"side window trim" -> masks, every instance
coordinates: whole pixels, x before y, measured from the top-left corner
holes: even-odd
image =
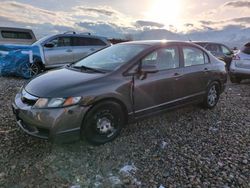
[[[203,52],[204,60],[204,64],[208,64],[211,63],[210,58],[206,52],[202,50]],[[205,61],[207,58],[207,62]]]

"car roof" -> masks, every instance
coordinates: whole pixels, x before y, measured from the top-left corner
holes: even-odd
[[[200,44],[218,44],[223,45],[225,44],[217,42],[207,41],[192,41],[193,43]]]
[[[107,38],[102,36],[93,35],[89,34],[77,33],[73,34],[75,33],[60,33],[62,34],[51,35],[54,36],[73,36],[80,37],[78,36],[82,37],[93,38],[103,39],[107,40]]]
[[[179,41],[175,40],[177,41],[173,40],[140,40],[138,41],[134,41],[124,42],[120,44],[137,44],[148,45],[152,46],[156,45],[171,44],[181,44],[196,45],[188,41]]]

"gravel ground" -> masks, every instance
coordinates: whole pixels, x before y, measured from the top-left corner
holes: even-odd
[[[0,78],[0,187],[69,187],[73,188],[88,187],[202,187],[250,187],[250,81],[246,81],[240,85],[228,83],[226,91],[221,97],[220,101],[214,110],[204,110],[196,106],[190,106],[146,119],[137,123],[128,125],[115,141],[98,147],[94,147],[83,141],[67,144],[56,145],[43,140],[32,138],[21,131],[17,126],[11,110],[11,100],[22,84],[27,81],[16,78]]]

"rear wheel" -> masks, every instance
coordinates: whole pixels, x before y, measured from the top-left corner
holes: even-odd
[[[238,77],[232,76],[230,76],[230,81],[233,83],[240,83],[242,79]]]
[[[207,90],[206,95],[204,99],[203,106],[206,108],[210,109],[215,107],[219,99],[220,93],[220,88],[218,83],[216,82],[212,82],[214,83],[210,84]]]
[[[103,102],[96,105],[89,111],[84,121],[81,135],[86,137],[87,141],[88,141],[93,144],[98,145],[114,140],[119,134],[124,125],[125,121],[124,113],[120,105],[115,102],[109,101],[105,102]]]

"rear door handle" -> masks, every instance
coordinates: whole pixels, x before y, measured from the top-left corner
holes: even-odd
[[[71,49],[67,49],[66,52],[72,52],[72,50]]]

